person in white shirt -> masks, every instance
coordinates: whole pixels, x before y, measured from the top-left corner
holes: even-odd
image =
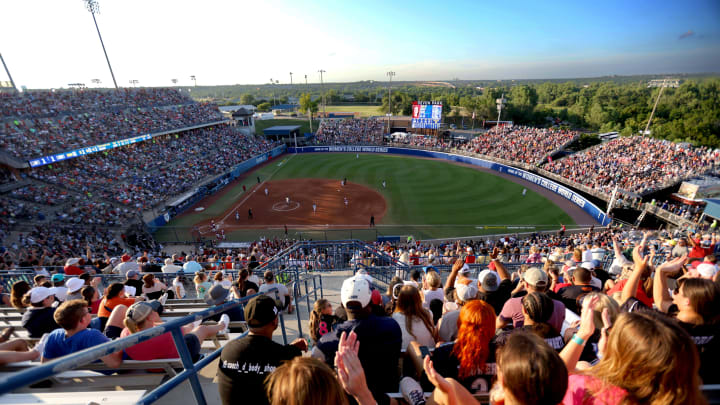
[[[430,302],[435,299],[441,300],[444,304],[445,297],[440,276],[436,271],[432,270],[428,270],[425,277],[423,281],[423,288],[422,292],[423,302],[423,308],[429,309]]]
[[[434,347],[437,339],[437,332],[433,322],[433,318],[430,312],[426,309],[422,307],[422,301],[418,289],[411,285],[404,285],[400,290],[394,312],[391,317],[399,324],[402,334],[402,341],[401,350],[406,350],[410,342],[414,341],[418,342],[421,346]]]
[[[164,260],[165,265],[161,267],[161,271],[164,273],[175,273],[183,268],[174,264],[173,265],[173,260],[172,258],[168,258]]]
[[[283,301],[283,309],[287,308],[287,313],[292,313],[294,308],[292,302],[290,294],[286,286],[280,283],[276,283],[274,277],[274,273],[269,270],[264,273],[264,277],[265,283],[259,287],[259,292],[271,297],[271,298],[275,298],[275,293],[269,291],[274,288],[277,288],[279,296],[284,299]]]

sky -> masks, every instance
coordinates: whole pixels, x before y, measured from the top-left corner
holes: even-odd
[[[129,80],[137,80],[139,86],[170,86],[175,78],[179,85],[192,85],[190,75],[196,75],[198,85],[263,84],[273,79],[287,85],[293,72],[293,82],[319,82],[322,68],[324,82],[344,82],[364,80],[387,80],[386,71],[397,72],[393,80],[544,79],[646,74],[720,72],[720,0],[531,1],[357,1],[275,0],[271,1],[99,0],[100,12],[96,17],[119,87],[132,86]],[[0,51],[17,86],[32,88],[66,87],[70,83],[84,83],[92,87],[92,79],[100,79],[104,88],[113,84],[93,21],[82,0],[5,0],[1,2]],[[2,69],[0,81],[9,80]]]

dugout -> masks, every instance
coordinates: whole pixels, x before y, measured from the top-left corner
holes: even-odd
[[[302,139],[300,132],[300,125],[295,125],[293,126],[274,126],[263,130],[263,134],[267,139],[275,141],[280,141],[286,143],[292,143],[297,136],[298,139]]]

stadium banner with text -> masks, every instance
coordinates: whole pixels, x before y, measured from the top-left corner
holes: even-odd
[[[417,101],[412,103],[412,115],[411,126],[412,128],[433,129],[439,129],[441,124],[442,114],[442,102],[435,102]]]
[[[267,161],[284,153],[286,148],[286,145],[281,145],[268,152],[253,157],[235,166],[227,172],[208,182],[215,185],[214,187],[203,186],[199,187],[193,192],[188,193],[178,200],[176,205],[170,204],[167,210],[157,217],[147,223],[151,231],[155,231],[159,227],[163,226],[169,222],[172,218],[180,214],[205,197],[213,194],[219,191],[235,179],[244,173]]]
[[[601,209],[581,195],[549,179],[527,171],[498,163],[477,158],[441,152],[391,147],[369,146],[307,146],[309,147],[288,148],[287,153],[318,153],[327,152],[336,153],[341,152],[356,153],[360,152],[367,153],[384,153],[434,158],[474,165],[514,176],[533,183],[563,197],[579,207],[595,219],[600,224],[607,227],[612,221]]]
[[[27,162],[31,168],[37,167],[79,157],[104,151],[152,139],[153,137],[175,133],[226,123],[230,121],[225,120],[182,128],[175,129],[152,134],[147,134],[91,146],[46,156],[31,159]]]

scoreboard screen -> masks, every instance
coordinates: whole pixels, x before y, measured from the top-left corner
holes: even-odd
[[[412,111],[412,128],[439,129],[440,127],[442,116],[442,102],[413,102]]]

